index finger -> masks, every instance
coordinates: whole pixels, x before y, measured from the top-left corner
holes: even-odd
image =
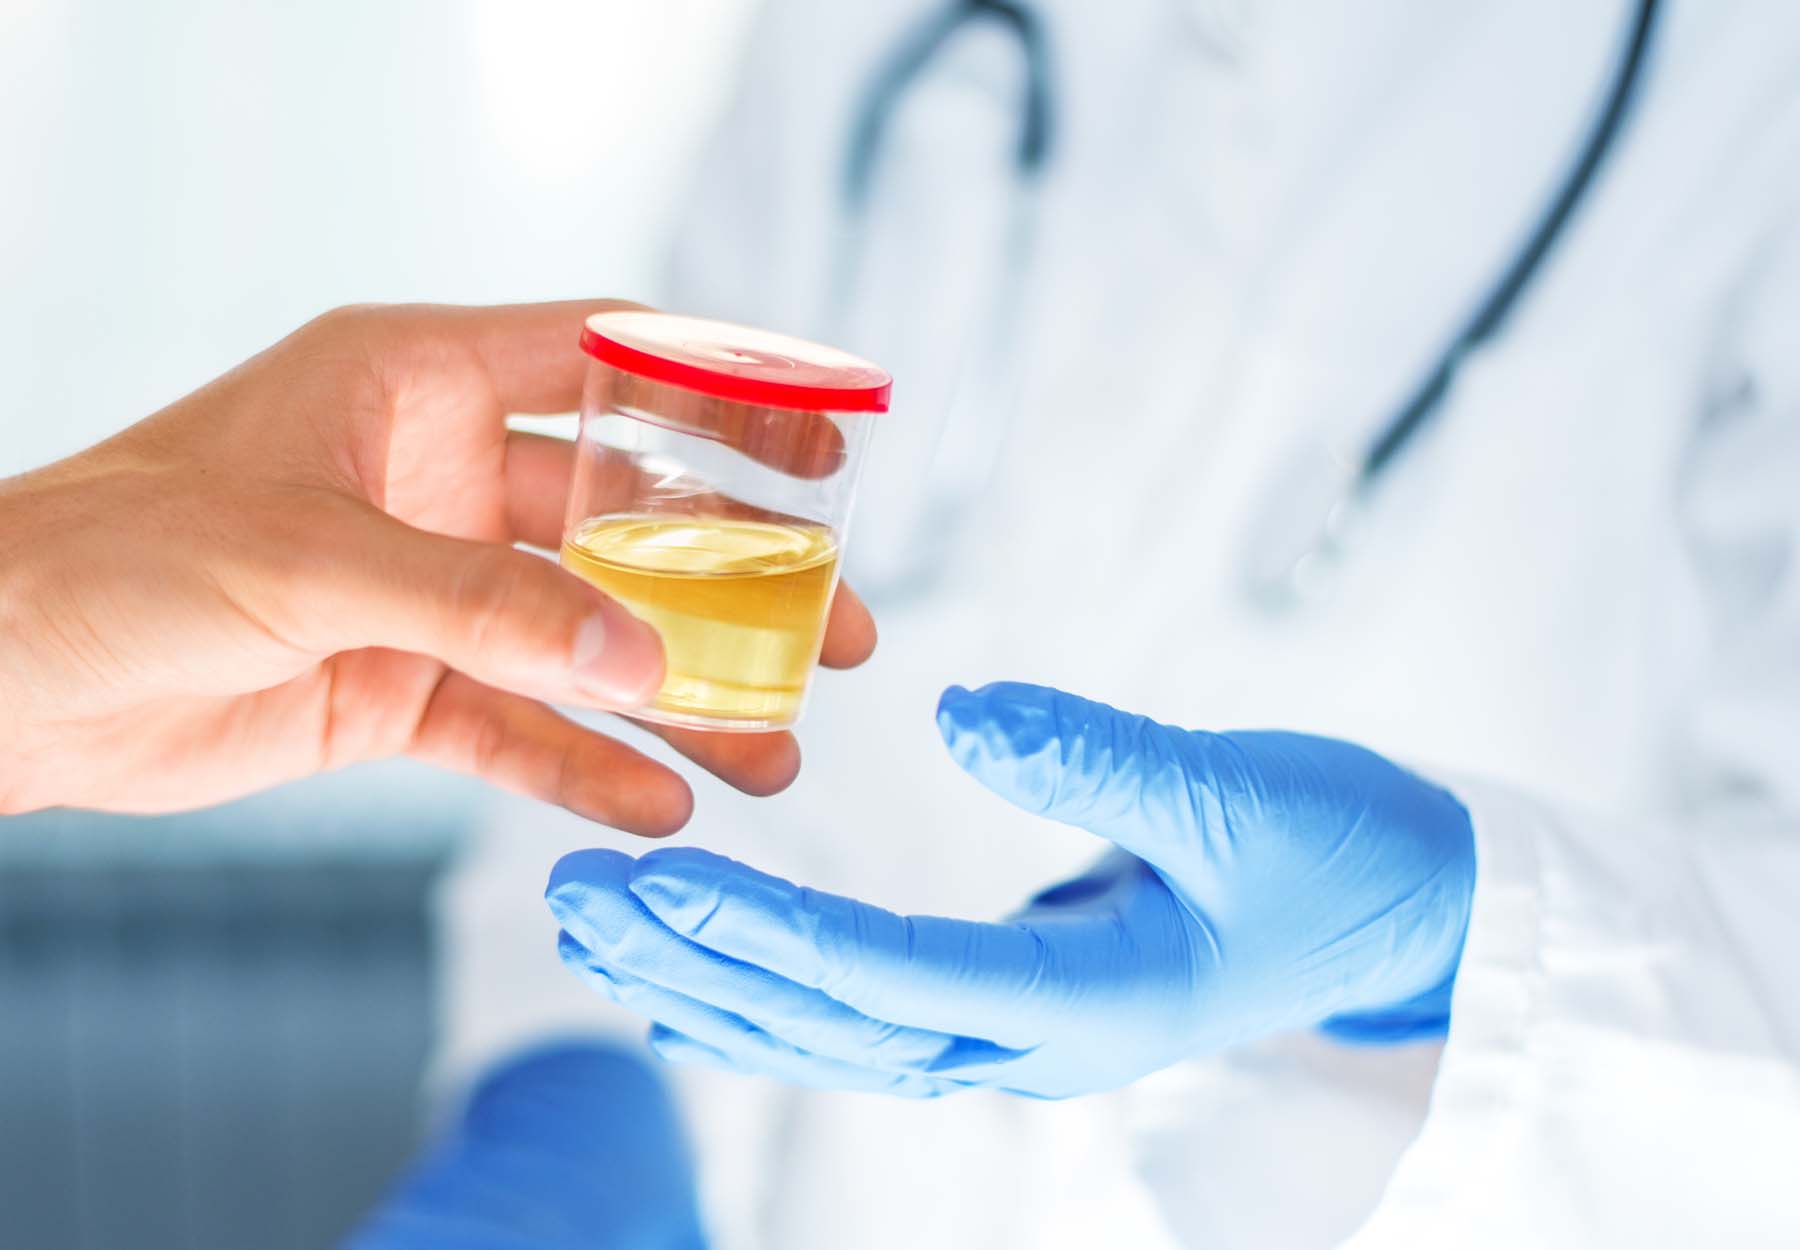
[[[471,352],[487,376],[495,398],[505,412],[525,414],[556,414],[574,411],[580,403],[589,360],[577,344],[586,317],[600,311],[644,308],[641,304],[615,298],[474,307],[442,305],[422,306],[415,309],[425,335]]]

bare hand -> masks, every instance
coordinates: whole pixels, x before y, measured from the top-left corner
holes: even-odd
[[[0,485],[0,812],[63,805],[149,812],[205,805],[350,762],[404,754],[474,775],[632,832],[665,835],[686,822],[693,798],[679,775],[630,748],[561,717],[545,701],[625,711],[646,702],[662,680],[662,651],[653,631],[586,583],[511,543],[557,547],[572,448],[559,440],[507,431],[505,413],[566,413],[578,403],[585,358],[575,347],[582,318],[604,302],[482,308],[372,307],[330,312],[206,387],[88,452]],[[800,761],[790,734],[721,735],[665,730],[675,747],[741,790],[770,794],[791,782]],[[874,625],[857,598],[840,588],[821,661],[836,668],[859,664],[874,647]]]

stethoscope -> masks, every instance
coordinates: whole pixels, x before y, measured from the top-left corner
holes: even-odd
[[[1318,598],[1345,554],[1354,525],[1401,458],[1443,409],[1463,364],[1504,327],[1593,184],[1596,174],[1614,149],[1639,89],[1660,0],[1639,0],[1604,102],[1592,120],[1578,154],[1544,206],[1528,235],[1432,364],[1358,455],[1338,458],[1311,444],[1273,476],[1263,502],[1250,519],[1241,561],[1247,592],[1256,603],[1272,610],[1288,609]],[[1015,0],[955,0],[904,36],[871,80],[853,118],[843,171],[844,241],[836,267],[835,304],[847,308],[857,284],[863,230],[894,114],[907,93],[963,28],[981,22],[1009,32],[1020,52],[1024,73],[1017,143],[1011,158],[1017,195],[1006,274],[987,324],[998,334],[1007,334],[1021,308],[1035,225],[1034,190],[1046,167],[1057,137],[1049,37],[1040,16]]]

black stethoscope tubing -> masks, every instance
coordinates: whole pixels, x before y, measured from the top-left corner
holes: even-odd
[[[1618,139],[1638,89],[1660,0],[1640,0],[1618,69],[1603,106],[1596,116],[1579,154],[1528,236],[1467,322],[1460,329],[1408,399],[1398,409],[1365,451],[1357,476],[1357,489],[1365,495],[1417,433],[1439,412],[1464,359],[1501,329],[1564,232]]]
[[[844,162],[842,191],[846,208],[859,215],[866,206],[890,123],[898,104],[912,84],[920,78],[939,52],[971,21],[988,19],[1008,29],[1019,42],[1026,70],[1015,171],[1020,180],[1032,180],[1046,165],[1054,135],[1053,103],[1048,36],[1037,13],[1011,0],[956,0],[905,36],[872,78],[852,122],[847,156]]]
[[[1612,83],[1579,152],[1526,239],[1417,386],[1372,439],[1356,467],[1352,493],[1366,497],[1399,456],[1441,411],[1463,362],[1502,328],[1567,228],[1621,134],[1640,87],[1660,0],[1640,0]],[[1034,181],[1048,162],[1056,136],[1048,35],[1040,17],[1025,5],[1008,0],[956,0],[908,34],[876,72],[852,121],[842,189],[846,209],[858,218],[864,211],[895,106],[943,47],[970,21],[989,20],[1011,31],[1018,40],[1027,70],[1014,172],[1024,182]]]

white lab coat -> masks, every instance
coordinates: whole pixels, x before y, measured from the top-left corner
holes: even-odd
[[[1240,590],[1245,523],[1297,440],[1359,446],[1402,396],[1510,254],[1574,152],[1616,64],[1631,4],[1181,4],[1160,0],[1041,4],[1055,42],[1060,133],[1016,320],[1017,369],[993,368],[988,314],[1010,203],[1003,153],[1016,120],[1017,60],[1009,41],[971,31],[897,117],[852,310],[829,309],[837,178],[853,98],[921,3],[794,0],[764,14],[737,102],[704,169],[680,259],[680,305],[837,340],[885,362],[898,378],[850,548],[883,621],[882,651],[862,672],[822,677],[801,736],[808,767],[787,796],[754,802],[705,784],[689,839],[817,885],[907,909],[993,917],[1096,852],[1094,839],[1013,812],[956,772],[938,745],[930,711],[944,683],[1036,679],[1194,727],[1277,726],[1346,736],[1408,761],[1455,787],[1475,814],[1481,871],[1446,1044],[1363,1051],[1300,1036],[1178,1066],[1116,1093],[1053,1105],[979,1094],[928,1104],[804,1092],[720,1074],[681,1075],[720,1250],[1073,1247],[1800,1245],[1800,297],[1800,13],[1775,1],[1673,0],[1666,9],[1636,120],[1503,337],[1468,362],[1441,418],[1385,482],[1329,600],[1288,618],[1258,612]],[[518,806],[446,886],[445,1081],[544,1031],[621,1027],[557,966],[537,891],[560,849],[630,841]],[[983,483],[975,498],[944,503],[921,485],[957,474]],[[977,403],[934,451],[934,419],[973,392]],[[918,583],[908,555],[936,535],[934,581]],[[959,348],[983,353],[973,384],[950,386]],[[1005,430],[991,466],[982,430]]]

